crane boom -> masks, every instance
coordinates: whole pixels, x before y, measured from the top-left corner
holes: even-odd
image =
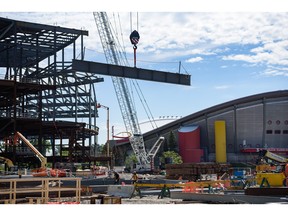
[[[21,133],[17,131],[15,134],[15,138],[13,139],[18,140],[18,138],[22,140],[33,152],[40,161],[41,163],[41,168],[46,168],[47,164],[47,158],[42,155],[29,141],[29,140],[26,139]]]
[[[144,166],[150,163],[146,152],[142,132],[141,134],[140,128],[137,117],[136,110],[133,104],[127,85],[125,78],[117,77],[112,77],[112,80],[124,123],[127,132],[131,132],[132,136],[128,137],[134,152],[139,163]],[[127,60],[122,55],[117,44],[118,43],[115,39],[113,35],[111,27],[110,27],[107,15],[105,12],[95,12],[93,13],[96,24],[100,38],[105,55],[107,63],[118,65],[127,66]]]
[[[144,141],[142,133],[141,133],[136,111],[129,91],[127,85],[125,78],[112,76],[112,80],[121,112],[122,116],[125,126],[127,132],[131,133],[131,136],[129,138],[130,143],[138,161],[138,169],[150,170],[151,166],[150,164],[160,147],[164,140],[164,137],[160,137],[156,142],[151,149],[147,155],[145,148]],[[100,38],[105,55],[107,63],[124,66],[129,66],[126,57],[122,55],[124,52],[118,44],[118,42],[114,36],[111,28],[109,22],[106,12],[94,12],[93,14]]]

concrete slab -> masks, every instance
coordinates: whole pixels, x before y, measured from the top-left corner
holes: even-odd
[[[171,198],[174,199],[181,199],[187,201],[211,202],[214,203],[233,203],[252,204],[256,204],[277,203],[283,203],[288,204],[288,200],[287,197],[282,197],[262,196],[254,196],[242,194],[219,194],[191,193],[175,192],[171,192]]]
[[[108,187],[107,194],[111,196],[117,196],[127,198],[131,197],[134,191],[134,185],[109,185]]]

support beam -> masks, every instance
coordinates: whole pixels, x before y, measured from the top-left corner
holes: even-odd
[[[120,77],[150,81],[162,82],[167,83],[183,85],[191,85],[191,75],[187,74],[173,73],[169,72],[165,72],[153,70],[122,66],[95,62],[80,60],[73,59],[72,66],[72,70],[82,72],[86,72],[110,76]]]

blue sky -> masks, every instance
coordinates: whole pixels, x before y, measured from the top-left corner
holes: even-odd
[[[140,39],[137,51],[137,67],[173,72],[178,72],[180,60],[182,65],[181,73],[189,73],[191,76],[192,86],[184,86],[144,81],[138,81],[147,102],[154,117],[165,116],[185,116],[209,107],[238,98],[265,92],[287,89],[288,73],[288,13],[282,10],[269,12],[258,11],[254,12],[246,11],[237,12],[229,11],[189,12],[138,12],[138,25],[136,12],[123,11],[119,13],[107,12],[112,23],[117,23],[118,37],[126,51],[129,62],[133,66],[133,49],[129,39],[132,24],[132,31],[139,26]],[[17,12],[0,12],[1,17],[26,21],[89,30],[89,36],[84,38],[86,54],[84,59],[100,62],[105,62],[104,56],[92,12],[67,11],[54,12],[37,10],[37,8],[28,13],[22,10]],[[96,85],[97,96],[98,102],[110,108],[110,125],[114,127],[116,133],[124,130],[123,122],[112,83],[110,77],[103,76],[105,81]],[[98,125],[100,129],[99,141],[102,142],[106,137],[106,113],[104,109],[99,111]],[[139,122],[143,122],[148,119],[134,91],[137,112]],[[121,23],[121,35],[119,25],[119,19]]]

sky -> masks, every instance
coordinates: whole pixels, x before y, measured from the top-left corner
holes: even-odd
[[[45,2],[33,0],[20,1],[11,0],[1,2],[0,16],[19,20],[79,29],[89,30],[89,36],[84,38],[85,48],[85,59],[100,62],[105,62],[104,56],[92,13],[94,11],[106,11],[113,22],[120,19],[121,23],[120,39],[126,51],[128,60],[132,66],[133,48],[129,41],[130,30],[138,27],[140,38],[137,51],[137,67],[172,72],[179,72],[179,62],[181,62],[181,73],[187,73],[191,75],[191,86],[186,86],[144,81],[138,81],[147,102],[154,117],[165,116],[185,116],[218,104],[250,95],[272,91],[287,89],[288,73],[287,67],[288,63],[288,9],[283,0],[241,1],[222,0],[214,1],[203,0],[199,1],[188,0],[166,1],[153,2],[149,1],[107,1],[100,3],[96,0],[92,3],[86,0],[76,1],[76,5],[69,1],[50,0]],[[123,123],[119,108],[110,77],[104,77],[104,82],[96,84],[97,98],[98,102],[110,108],[110,122],[120,133]],[[97,121],[100,128],[99,140],[104,142],[106,135],[106,110],[99,110],[99,117]],[[146,113],[141,109],[141,104],[136,104],[139,123],[147,121]],[[166,206],[166,210],[175,215],[180,210],[173,205]],[[243,209],[237,211],[233,205],[233,213],[243,214]],[[137,211],[139,215],[146,215],[148,211]],[[212,212],[216,214],[215,209],[206,208]],[[130,13],[132,18],[132,29],[131,24]],[[138,25],[137,21],[137,14],[138,10]]]
[[[288,13],[285,7],[271,7],[263,0],[264,7],[245,7],[238,9],[233,7],[218,11],[213,9],[211,4],[207,9],[202,5],[198,8],[194,5],[191,9],[182,11],[182,7],[173,11],[166,5],[162,8],[154,8],[135,10],[129,7],[111,11],[111,7],[106,11],[121,45],[125,50],[130,66],[133,66],[133,48],[129,40],[129,35],[136,28],[141,36],[137,48],[137,67],[142,68],[177,73],[181,62],[180,73],[186,73],[191,75],[191,86],[185,86],[147,81],[137,81],[154,118],[177,118],[186,116],[196,112],[225,102],[254,94],[287,89],[288,73]],[[62,8],[56,13],[49,6],[47,12],[43,7],[35,8],[19,7],[16,11],[8,8],[0,12],[0,16],[12,19],[78,29],[84,29],[89,31],[89,36],[84,37],[85,55],[84,60],[100,62],[106,62],[92,12],[105,11],[106,7],[91,7]],[[107,76],[100,76],[104,78],[104,82],[96,84],[97,101],[110,109],[110,127],[114,126],[115,134],[125,131],[121,114],[111,79]],[[148,118],[135,91],[130,88],[130,92],[135,100],[138,120],[144,133],[148,130],[146,122]],[[96,122],[100,128],[99,143],[104,143],[106,139],[106,128],[107,114],[105,109],[99,109],[99,117]],[[132,86],[131,81],[127,79],[127,84]],[[162,125],[159,120],[157,126]],[[248,1],[242,1],[245,5]]]

